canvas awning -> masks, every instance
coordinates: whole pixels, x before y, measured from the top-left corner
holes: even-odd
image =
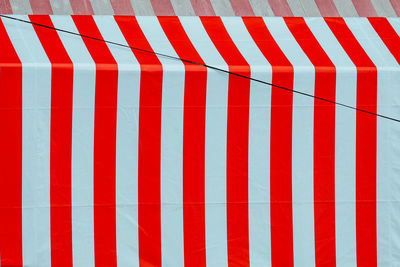
[[[396,18],[296,18],[55,16],[14,16],[0,20],[0,207],[0,255],[2,267],[17,266],[215,266],[389,266],[400,261],[400,164],[400,20]],[[194,64],[175,58],[180,58],[198,63]]]

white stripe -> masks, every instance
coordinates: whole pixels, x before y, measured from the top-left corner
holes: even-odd
[[[390,194],[385,198],[383,194],[384,192],[378,189],[378,199],[381,201],[389,201],[391,215],[390,228],[391,241],[390,245],[391,251],[391,262],[400,262],[400,231],[398,225],[400,225],[400,181],[398,178],[400,175],[399,157],[400,153],[399,139],[400,135],[400,123],[394,123],[386,122],[386,130],[381,119],[378,122],[378,140],[387,140],[387,142],[379,142],[379,144],[391,147],[391,155],[387,157],[385,161],[379,159],[383,156],[379,156],[381,153],[378,154],[378,166],[383,166],[377,169],[381,171],[385,170],[390,171],[389,178],[391,183],[384,189],[390,190]],[[399,80],[400,76],[399,69],[398,67],[395,72],[392,72],[392,77],[393,81],[390,85],[392,86],[391,90],[378,90],[378,112],[384,112],[389,116],[396,118],[400,118],[400,84]],[[400,19],[396,18],[390,18],[389,21],[399,36],[400,36]],[[383,136],[383,130],[379,129],[385,129],[387,134]],[[387,110],[382,110],[384,106],[388,106]]]
[[[333,0],[334,3],[340,15],[340,16],[345,17],[347,16],[358,17],[358,14],[351,0]]]
[[[190,0],[170,0],[173,7],[174,11],[176,15],[195,16],[195,13],[191,4]]]
[[[269,164],[270,160],[270,119],[271,87],[257,82],[251,81],[250,88],[249,129],[249,149],[248,153],[249,161],[248,185],[249,221],[249,253],[251,266],[271,266],[271,243],[270,220],[270,189],[269,172],[270,168]],[[251,67],[251,77],[264,81],[271,82],[272,78],[272,68],[253,41],[244,24],[240,17],[227,17],[222,19],[226,29],[240,52]]]
[[[313,203],[314,199],[313,188],[313,137],[314,99],[297,94],[293,94],[292,156],[292,190],[293,212],[293,234],[294,266],[315,266],[315,260],[314,221],[314,210]],[[294,70],[294,90],[296,90],[314,95],[314,67],[303,52],[290,32],[282,18],[272,18],[270,19],[265,19],[266,24],[275,40],[293,66]]]
[[[22,63],[23,81],[22,105],[23,109],[22,114],[23,141],[22,154],[22,205],[23,209],[22,216],[23,260],[25,266],[51,266],[50,253],[50,135],[51,80],[51,65],[36,35],[32,25],[19,23],[5,18],[3,22],[15,49]],[[17,18],[28,19],[25,15]]]
[[[371,2],[378,16],[395,17],[397,16],[390,2],[390,0],[383,1],[381,0],[371,0]]]
[[[159,59],[163,67],[163,77],[161,137],[161,236],[162,262],[163,266],[184,266],[183,230],[183,186],[182,182],[183,176],[183,126],[184,80],[185,70],[182,62],[159,56]],[[177,57],[177,55],[164,33],[156,17],[137,17],[138,22],[149,43],[155,51]]]
[[[114,11],[109,0],[90,0],[93,10],[94,14],[99,15],[110,15],[114,14]]]
[[[315,17],[317,16],[321,16],[321,15],[317,6],[314,0],[287,0],[287,2],[291,9],[294,16],[311,16]]]
[[[302,6],[302,7],[305,11],[305,16],[310,17],[317,17],[321,16],[319,9],[316,3],[315,4],[315,0],[302,0],[300,1],[299,1]]]
[[[76,267],[89,267],[94,266],[94,240],[93,199],[93,148],[94,126],[94,106],[95,84],[95,65],[81,38],[66,33],[58,32],[60,38],[70,58],[74,65],[73,102],[72,131],[71,188],[72,214],[72,225],[73,265]],[[50,16],[55,27],[75,32],[78,32],[70,16]]]
[[[398,172],[393,165],[398,154],[397,147],[390,142],[391,138],[395,143],[398,142],[392,132],[393,131],[397,132],[400,128],[391,121],[385,119],[377,118],[377,224],[377,248],[378,266],[387,266],[396,261],[392,260],[392,246],[399,247],[396,237],[399,238],[399,231],[397,226],[393,227],[391,218],[400,216],[400,209],[397,207],[398,203],[394,204],[391,200],[400,200],[396,195],[399,191],[393,191],[392,182],[398,180]],[[357,20],[351,19],[345,19],[346,23],[365,51],[376,66],[378,71],[377,92],[377,113],[379,114],[398,117],[398,113],[392,111],[392,98],[399,98],[400,94],[398,92],[400,88],[400,83],[399,68],[398,64],[365,17]]]
[[[235,16],[234,10],[233,9],[231,5],[229,0],[210,0],[210,2],[217,16]]]
[[[13,13],[14,14],[32,14],[32,11],[31,6],[29,0],[11,0],[10,3]]]
[[[290,9],[292,12],[293,16],[300,17],[301,17],[305,16],[305,12],[306,13],[302,6],[300,1],[298,0],[287,0],[287,4],[288,4]]]
[[[255,16],[274,16],[274,14],[268,2],[269,1],[259,0],[249,0],[251,6],[254,12]]]
[[[336,254],[336,263],[337,267],[352,266],[357,266],[356,255],[356,221],[355,217],[356,211],[355,202],[356,198],[355,191],[356,186],[355,181],[356,127],[356,111],[336,105],[335,114],[335,208]],[[306,18],[306,23],[336,68],[336,101],[345,104],[356,107],[356,81],[357,75],[356,68],[322,18]]]
[[[400,19],[398,18],[387,18],[389,22],[398,35],[400,36]]]
[[[223,73],[208,69],[207,75],[206,122],[205,145],[205,219],[206,241],[206,252],[207,266],[216,267],[223,267],[228,266],[227,255],[227,235],[226,212],[226,148],[227,126],[228,81],[228,75]],[[197,51],[205,63],[225,69],[229,69],[209,38],[198,17],[180,17],[181,23]]]
[[[139,266],[138,235],[138,133],[140,86],[140,66],[130,49],[128,49],[109,44],[108,47],[112,54],[118,65],[118,90],[117,113],[116,158],[116,224],[117,258],[118,266]],[[94,19],[104,39],[127,45],[126,41],[113,17],[109,16],[96,16]]]
[[[72,8],[69,0],[50,0],[51,7],[53,11],[54,14],[73,14]]]
[[[137,16],[154,16],[154,12],[150,0],[130,0],[135,14]]]

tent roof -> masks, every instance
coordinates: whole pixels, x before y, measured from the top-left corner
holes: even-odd
[[[400,18],[322,18],[73,16],[34,16],[0,17],[0,20],[0,189],[0,218],[1,266],[118,266],[150,265],[155,266],[195,266],[201,260],[201,266],[316,266],[335,263],[351,266],[388,265],[399,262],[399,248],[400,136]],[[213,66],[208,68],[152,53],[153,51]],[[270,82],[278,86],[266,86]]]
[[[0,2],[0,13],[7,14],[61,14],[132,15],[154,15],[161,16],[165,15],[192,16],[196,15],[207,16],[309,16],[341,16],[345,17],[370,16],[379,16],[392,17],[400,15],[400,0],[282,0],[194,0],[89,0],[5,0]]]

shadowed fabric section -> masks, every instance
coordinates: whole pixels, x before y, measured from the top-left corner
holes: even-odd
[[[90,0],[70,0],[71,7],[75,15],[93,15],[94,13]]]
[[[236,16],[254,16],[254,13],[250,3],[249,0],[230,0],[231,4]]]
[[[400,16],[400,0],[390,0],[390,2],[393,8],[394,9],[397,16]]]
[[[9,0],[1,0],[0,3],[0,13],[3,14],[12,14],[13,12],[11,7],[10,2]]]
[[[216,15],[214,10],[211,4],[210,0],[190,0],[193,8],[195,12],[196,16],[214,16]]]
[[[156,16],[174,16],[175,14],[173,7],[170,0],[151,0],[151,3],[153,7],[154,12]]]
[[[326,17],[339,17],[340,15],[337,9],[333,0],[315,0],[315,2],[320,12],[321,16]]]
[[[110,0],[112,7],[114,11],[114,14],[125,15],[134,15],[134,11],[131,4],[130,0]]]
[[[53,14],[53,11],[49,0],[29,0],[30,2],[33,14]]]
[[[376,10],[374,8],[371,2],[371,0],[352,0],[353,3],[355,8],[356,8],[357,12],[360,17],[368,17],[377,16]]]
[[[291,16],[302,16],[307,14],[311,16],[333,17],[346,16],[357,16],[362,17],[369,16],[400,16],[400,0],[81,0],[0,0],[0,14],[54,14],[52,13],[69,15],[73,14],[80,15],[128,15],[147,16],[151,15],[162,16],[194,16],[237,16],[282,16],[286,17]]]
[[[268,0],[268,1],[273,12],[275,16],[293,16],[293,13],[288,4],[286,0]]]

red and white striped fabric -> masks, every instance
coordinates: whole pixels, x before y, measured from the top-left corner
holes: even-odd
[[[380,16],[389,17],[400,16],[400,0],[0,0],[0,13],[3,14],[71,14],[90,15],[107,15],[166,16],[278,16],[312,16],[335,17],[342,16],[357,17]]]
[[[0,266],[58,267],[175,266],[396,266],[400,261],[400,123],[204,67],[3,18],[0,22],[0,148]],[[187,17],[21,16],[30,21],[210,65],[381,115],[400,118],[400,20],[380,18],[293,18]]]

